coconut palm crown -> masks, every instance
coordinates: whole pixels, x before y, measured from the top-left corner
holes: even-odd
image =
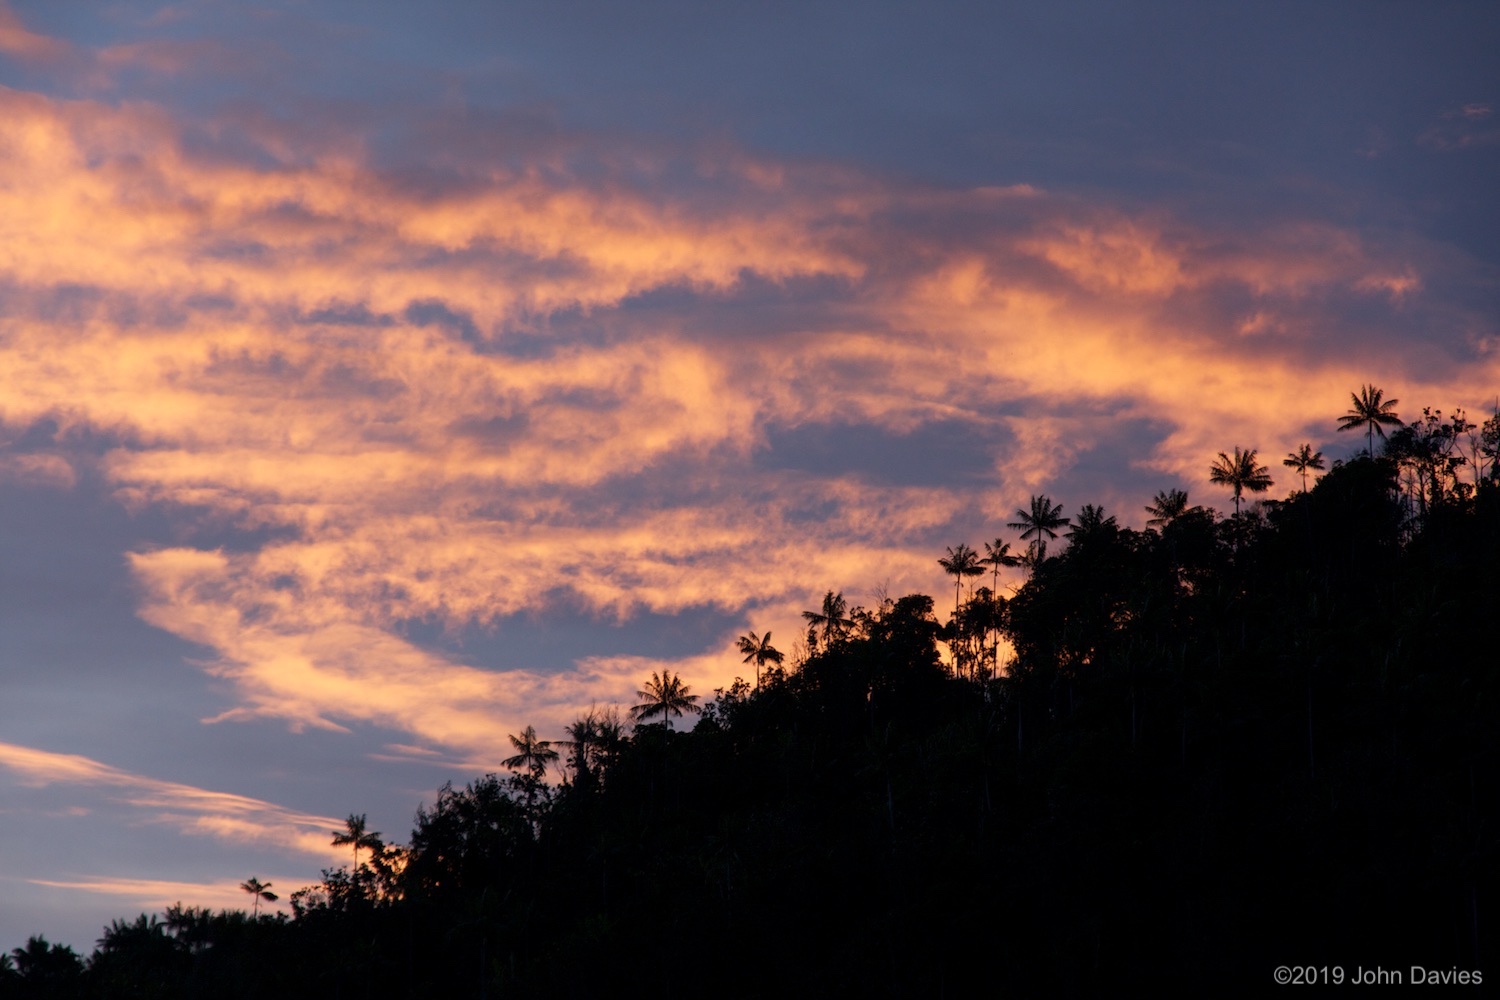
[[[559,753],[551,748],[551,741],[539,739],[533,726],[527,726],[519,737],[515,735],[509,735],[509,740],[518,753],[501,761],[503,767],[515,769],[527,769],[538,777],[544,773],[547,765],[559,759]]]
[[[251,894],[253,899],[252,919],[258,919],[258,906],[261,901],[274,902],[280,897],[271,891],[272,882],[262,882],[256,877],[251,877],[239,885],[241,889]]]
[[[631,716],[638,722],[643,722],[657,715],[662,716],[667,728],[671,728],[671,716],[680,716],[687,712],[697,712],[702,710],[695,704],[699,696],[690,693],[688,687],[681,682],[680,676],[676,676],[665,670],[658,676],[654,671],[644,690],[636,692],[644,702],[632,707]]]
[[[1384,426],[1399,426],[1401,422],[1394,409],[1399,400],[1394,399],[1384,400],[1382,389],[1366,384],[1356,393],[1351,393],[1352,408],[1340,418],[1339,431],[1354,430],[1363,427],[1367,430],[1367,454],[1373,457],[1373,436],[1378,433],[1385,440]]]
[[[1008,527],[1021,532],[1020,536],[1022,540],[1043,540],[1043,534],[1048,539],[1057,539],[1058,529],[1068,526],[1071,520],[1061,516],[1062,504],[1054,504],[1047,495],[1032,495],[1029,510],[1019,508],[1016,512],[1017,521],[1008,522]]]
[[[1307,476],[1308,470],[1321,470],[1325,468],[1324,457],[1321,451],[1314,452],[1310,444],[1304,443],[1297,451],[1289,453],[1283,461],[1283,465],[1293,469],[1301,475],[1303,483],[1303,493],[1307,492]]]
[[[853,624],[852,620],[846,616],[848,611],[847,604],[841,592],[828,591],[825,595],[820,612],[803,611],[802,616],[809,624],[809,645],[813,645],[817,638],[817,630],[821,629],[823,642],[828,646],[844,637]]]
[[[350,814],[346,821],[346,831],[333,831],[332,846],[353,846],[354,870],[359,871],[358,855],[361,848],[368,848],[373,852],[385,847],[380,839],[380,833],[367,831],[367,819],[365,814]]]
[[[1146,523],[1147,527],[1164,528],[1178,518],[1187,513],[1189,496],[1187,491],[1176,489],[1158,491],[1151,504],[1144,508],[1147,513],[1153,515]]]
[[[958,613],[960,589],[964,577],[980,576],[983,572],[983,566],[976,551],[971,548],[965,543],[961,543],[957,548],[947,547],[948,558],[937,559],[944,572],[955,577],[955,617]]]
[[[755,663],[756,673],[756,685],[759,689],[762,668],[765,663],[781,664],[785,656],[770,644],[771,636],[770,630],[761,637],[753,632],[740,636],[737,643],[739,651],[745,654],[742,663]]]
[[[1238,518],[1242,494],[1246,491],[1257,493],[1267,491],[1273,484],[1268,468],[1257,463],[1257,449],[1243,449],[1236,446],[1232,457],[1221,451],[1210,468],[1210,482],[1231,487],[1234,491],[1235,513]]]

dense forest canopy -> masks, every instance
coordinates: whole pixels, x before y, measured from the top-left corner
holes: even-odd
[[[89,958],[36,937],[0,962],[5,996],[119,996],[592,996],[628,977],[668,995],[945,995],[977,980],[1020,995],[1079,995],[1211,980],[1217,992],[1262,992],[1282,964],[1478,973],[1495,968],[1497,698],[1495,608],[1500,605],[1500,412],[1481,422],[1431,409],[1404,423],[1379,388],[1363,385],[1339,424],[1365,439],[1356,458],[1330,463],[1306,444],[1281,459],[1294,488],[1283,499],[1246,503],[1274,485],[1255,448],[1221,452],[1207,476],[1233,496],[1228,517],[1173,488],[1155,495],[1141,531],[1092,504],[1071,515],[1053,497],[1035,496],[1006,521],[1020,541],[951,546],[938,561],[955,582],[952,595],[885,597],[864,608],[829,590],[790,656],[753,632],[736,640],[751,676],[704,698],[666,670],[644,681],[635,707],[592,711],[551,741],[529,728],[513,736],[509,772],[441,788],[403,845],[388,843],[357,814],[332,835],[350,861],[290,895],[291,915],[260,912],[277,894],[257,877],[244,882],[249,912],[178,907],[107,926]]]

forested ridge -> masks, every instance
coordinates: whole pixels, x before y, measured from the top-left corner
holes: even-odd
[[[1278,965],[1484,970],[1494,980],[1500,605],[1500,415],[1480,425],[1432,411],[1403,424],[1378,389],[1364,386],[1340,424],[1368,441],[1361,455],[1329,465],[1307,445],[1286,455],[1286,497],[1245,504],[1274,484],[1254,449],[1222,453],[1207,478],[1233,493],[1235,511],[1223,515],[1175,489],[1156,494],[1142,531],[1089,504],[1072,516],[1049,496],[1034,497],[1006,523],[1023,544],[955,545],[939,560],[955,582],[949,594],[883,597],[857,608],[831,590],[787,655],[753,632],[739,639],[748,678],[701,699],[668,672],[650,677],[633,709],[591,711],[557,740],[516,733],[509,772],[443,788],[419,812],[406,845],[386,843],[356,815],[338,832],[351,862],[291,896],[293,916],[259,913],[272,887],[247,880],[247,913],[182,908],[111,924],[88,959],[35,937],[0,969],[3,995],[63,997],[590,997],[622,989],[672,996],[961,996],[978,980],[1000,995],[1039,996],[1159,992],[1165,982],[1230,994],[1266,992]]]

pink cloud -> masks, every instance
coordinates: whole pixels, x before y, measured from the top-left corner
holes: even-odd
[[[70,47],[66,42],[35,33],[27,29],[19,18],[6,3],[0,3],[0,52],[26,61],[47,62],[58,60],[69,53]]]
[[[64,880],[28,879],[31,884],[128,900],[132,905],[160,911],[177,904],[227,910],[245,909],[250,901],[247,893],[235,881],[199,882],[121,877],[98,876]],[[274,903],[262,903],[260,907],[265,912],[288,912],[288,892]],[[290,880],[274,879],[265,882],[281,892],[283,886],[290,887],[297,883]]]
[[[330,846],[330,832],[341,826],[338,820],[291,810],[257,799],[134,774],[79,755],[58,753],[9,743],[0,743],[0,765],[27,787],[43,787],[56,784],[112,789],[113,800],[132,809],[143,821],[172,827],[183,833],[204,835],[239,843],[266,844],[327,858],[335,858]]]
[[[1500,143],[1500,129],[1488,122],[1493,112],[1488,104],[1474,102],[1442,113],[1439,121],[1421,134],[1418,138],[1419,144],[1445,152],[1460,151]]]
[[[1452,263],[1414,239],[1381,246],[1328,222],[1283,218],[1234,232],[1193,224],[1164,209],[1134,212],[1033,187],[931,190],[724,151],[700,151],[698,169],[715,196],[680,196],[652,179],[666,161],[612,173],[609,149],[597,154],[598,176],[539,163],[482,168],[466,159],[458,180],[419,188],[370,164],[355,144],[307,148],[288,138],[271,165],[195,151],[163,110],[0,92],[9,127],[0,141],[0,281],[15,290],[0,326],[0,422],[17,428],[45,419],[118,437],[96,466],[122,503],[281,529],[276,540],[237,554],[175,546],[131,555],[146,621],[215,651],[203,668],[231,683],[236,702],[216,719],[271,717],[298,727],[392,726],[448,759],[493,762],[524,723],[560,726],[591,703],[623,703],[658,661],[612,657],[501,672],[421,649],[398,633],[403,620],[476,628],[543,607],[561,590],[602,618],[716,607],[792,638],[823,587],[941,591],[942,575],[924,541],[988,513],[996,523],[1031,492],[1048,489],[1122,420],[1159,428],[1135,464],[1195,482],[1227,441],[1274,452],[1331,425],[1349,388],[1374,379],[1407,397],[1482,401],[1500,375],[1492,355],[1451,376],[1348,326],[1336,302],[1368,292],[1407,322],[1424,308],[1428,273]],[[762,463],[775,430],[864,426],[896,440],[926,427],[967,426],[990,444],[978,482],[891,487],[849,470],[795,470]],[[779,327],[720,332],[713,317],[758,293],[774,300]],[[670,663],[705,688],[741,670],[728,647]],[[0,471],[66,482],[62,452],[0,457]],[[203,832],[231,836],[238,813],[202,811]],[[1485,316],[1459,317],[1483,334]]]

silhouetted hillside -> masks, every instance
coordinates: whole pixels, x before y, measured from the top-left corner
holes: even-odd
[[[1336,465],[1309,490],[1226,517],[1162,493],[1147,531],[1124,528],[1096,507],[1054,523],[1056,554],[1034,544],[1022,571],[995,545],[990,565],[962,546],[943,562],[956,579],[954,611],[942,622],[922,594],[851,609],[833,592],[808,620],[807,654],[783,667],[764,655],[769,636],[741,645],[761,675],[701,704],[668,673],[646,684],[634,729],[609,712],[579,719],[562,742],[515,736],[514,773],[441,789],[402,848],[354,840],[356,820],[342,836],[365,854],[294,896],[293,919],[188,910],[111,926],[88,962],[38,940],[15,952],[4,981],[8,996],[267,997],[597,996],[624,984],[670,996],[965,995],[980,981],[996,993],[1024,996],[1154,994],[1171,981],[1218,993],[1264,993],[1278,965],[1495,971],[1497,643],[1500,489],[1492,475],[1465,491],[1454,474],[1427,482],[1416,505],[1394,439],[1390,456]],[[995,596],[1001,571],[1026,577],[1010,598]],[[542,780],[557,755],[567,779],[555,788]],[[1022,525],[1056,512],[1043,497]]]

